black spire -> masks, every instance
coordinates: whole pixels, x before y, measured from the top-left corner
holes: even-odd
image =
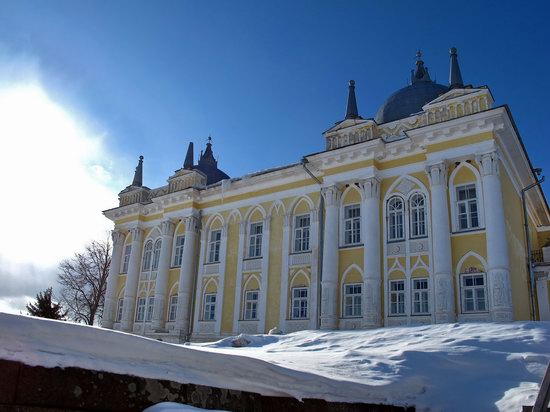
[[[188,148],[185,159],[183,167],[185,169],[191,170],[193,167],[193,159],[194,155],[193,153],[194,151],[193,142],[190,142]]]
[[[416,83],[417,82],[427,81],[431,81],[431,79],[428,72],[428,68],[426,68],[425,69],[423,60],[421,59],[422,55],[422,53],[419,49],[416,54],[416,67],[415,71],[411,74],[411,80],[412,84]]]
[[[212,165],[213,167],[217,167],[217,162],[213,156],[212,145],[211,140],[212,142],[212,138],[209,136],[207,140],[206,148],[203,154],[201,150],[201,155],[198,164],[201,165]]]
[[[345,119],[356,119],[361,118],[358,114],[358,112],[355,93],[355,81],[350,79],[349,84],[349,89],[347,106]]]
[[[134,178],[133,179],[132,186],[136,186],[141,187],[143,183],[143,161],[144,157],[140,155],[138,164],[135,170]]]
[[[457,56],[457,50],[454,46],[450,50],[450,63],[449,86],[450,89],[459,88],[463,88],[464,86],[461,74]]]

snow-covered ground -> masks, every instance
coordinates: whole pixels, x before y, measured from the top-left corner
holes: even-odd
[[[21,361],[31,365],[77,367],[249,391],[274,396],[292,396],[298,398],[321,398],[333,401],[415,405],[418,410],[445,411],[520,411],[522,405],[532,405],[550,356],[550,322],[520,322],[501,324],[453,324],[426,326],[386,328],[374,330],[342,332],[304,331],[282,336],[262,335],[247,337],[252,344],[244,348],[231,348],[232,337],[215,343],[198,345],[174,345],[118,332],[71,324],[0,313],[0,358]]]

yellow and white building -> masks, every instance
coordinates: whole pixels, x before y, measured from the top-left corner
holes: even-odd
[[[120,205],[103,213],[114,222],[112,260],[108,281],[102,326],[172,341],[205,340],[241,333],[265,333],[274,328],[285,333],[303,329],[347,329],[451,322],[550,319],[548,271],[543,259],[539,259],[531,280],[523,220],[522,189],[538,181],[507,106],[495,106],[489,88],[463,85],[455,49],[451,49],[450,86],[433,83],[419,55],[410,85],[391,95],[373,119],[358,116],[354,81],[350,81],[346,118],[325,132],[326,150],[303,157],[300,163],[231,179],[217,168],[210,141],[198,164],[194,166],[192,143],[183,167],[168,179],[168,185],[153,190],[142,185],[142,157],[137,167],[134,182],[120,193]],[[531,249],[538,252],[550,235],[550,211],[539,185],[524,192]]]

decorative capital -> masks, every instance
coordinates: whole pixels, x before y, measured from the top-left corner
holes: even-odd
[[[172,236],[175,228],[175,224],[170,220],[168,219],[163,221],[162,221],[160,226],[161,232],[163,236]]]
[[[132,242],[140,242],[142,241],[143,233],[144,233],[143,229],[142,229],[138,227],[135,227],[129,230],[132,236]]]
[[[340,201],[341,193],[339,189],[338,189],[336,185],[334,185],[322,189],[321,193],[325,201],[326,206],[329,207],[334,206],[338,206]]]
[[[125,238],[124,234],[120,231],[115,229],[111,233],[112,240],[113,244],[113,247],[120,245],[122,245],[124,242]]]
[[[476,155],[476,161],[480,167],[482,176],[497,175],[499,174],[499,156],[497,151],[493,149],[493,151],[486,153]]]
[[[380,196],[380,181],[375,177],[371,177],[366,179],[359,183],[359,186],[363,194],[363,199],[369,199],[373,198],[378,200]]]
[[[200,222],[198,217],[194,216],[189,216],[182,219],[185,225],[185,231],[188,232],[198,232],[200,226]]]
[[[446,185],[447,183],[447,167],[445,162],[443,161],[437,163],[428,165],[426,167],[426,172],[429,178],[431,186]]]

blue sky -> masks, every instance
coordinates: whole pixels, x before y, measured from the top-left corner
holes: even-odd
[[[55,272],[55,259],[111,225],[99,212],[116,205],[116,193],[130,183],[138,155],[145,155],[145,185],[158,188],[183,162],[188,142],[194,140],[197,153],[211,134],[220,168],[233,177],[297,161],[304,155],[324,149],[322,132],[344,116],[348,79],[356,79],[359,111],[363,117],[373,117],[385,98],[407,83],[419,47],[432,77],[442,84],[448,83],[449,47],[456,46],[465,83],[489,86],[498,104],[509,104],[534,165],[550,173],[550,110],[546,101],[550,91],[549,26],[550,2],[468,1],[459,2],[425,1],[193,1],[4,1],[0,2],[0,92],[25,84],[34,84],[36,111],[24,117],[38,128],[23,137],[12,131],[0,134],[0,156],[13,162],[0,162],[3,184],[22,197],[28,194],[20,189],[23,174],[39,165],[43,183],[54,185],[56,201],[51,201],[50,220],[68,243],[67,249],[52,250],[50,261],[21,263],[42,274],[47,266],[50,274],[10,292],[14,296],[46,285]],[[12,241],[0,245],[0,279],[12,285],[21,269],[13,269]],[[56,128],[49,129],[34,118],[42,104],[61,113]],[[90,222],[89,229],[67,223],[67,211],[73,209]],[[82,159],[75,173],[68,158]],[[93,146],[88,156],[81,150]],[[16,106],[6,99],[6,108]],[[89,187],[81,183],[90,177]],[[15,207],[12,214],[23,213]]]

